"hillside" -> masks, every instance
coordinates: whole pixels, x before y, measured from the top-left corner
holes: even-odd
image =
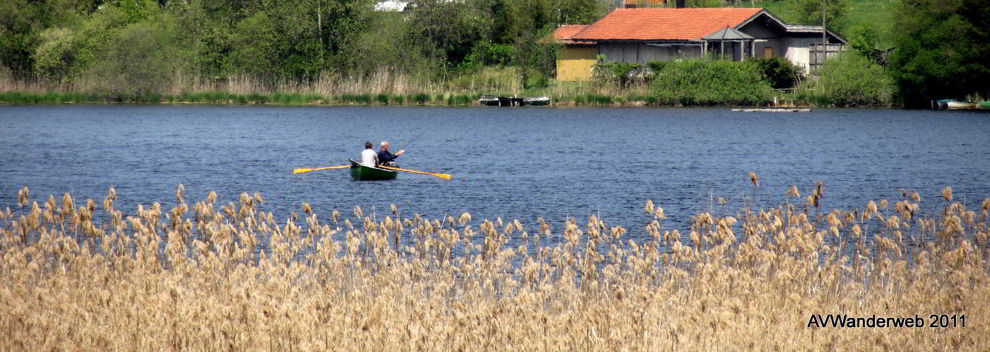
[[[891,0],[847,0],[848,6],[843,28],[839,33],[849,39],[856,31],[868,28],[872,29],[876,37],[878,48],[888,48],[893,46],[893,10],[898,2]],[[798,9],[793,1],[766,1],[757,5],[765,8],[789,23],[796,24],[812,24],[817,25],[821,23],[803,23],[799,20]]]

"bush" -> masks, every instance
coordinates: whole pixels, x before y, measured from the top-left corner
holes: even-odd
[[[421,93],[420,94],[416,94],[413,96],[411,100],[417,104],[422,105],[427,104],[430,100],[430,94]]]
[[[829,59],[818,74],[818,79],[810,82],[798,92],[798,98],[818,105],[847,107],[860,106],[889,106],[892,102],[892,97],[895,90],[893,80],[885,69],[856,52],[847,52],[837,57]]]
[[[769,102],[773,94],[773,89],[754,64],[743,62],[700,60],[684,60],[669,62],[661,67],[661,71],[657,72],[651,84],[652,99],[646,99],[654,104],[673,105],[762,105]]]
[[[607,63],[600,61],[594,65],[593,72],[593,79],[598,82],[604,82],[614,83],[622,88],[626,88],[634,79],[635,74],[642,69],[642,65],[622,62],[609,62]]]
[[[754,64],[757,68],[770,83],[772,88],[779,89],[794,88],[799,82],[802,69],[791,63],[788,59],[781,57],[774,57],[772,58],[763,58],[753,59],[747,62]]]

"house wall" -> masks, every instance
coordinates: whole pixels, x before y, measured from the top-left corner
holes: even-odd
[[[596,57],[599,51],[597,46],[566,46],[561,49],[558,57],[556,70],[557,76],[557,80],[564,81],[584,81],[591,79],[593,66],[596,62]]]
[[[773,48],[773,57],[786,57],[788,46],[785,42],[785,38],[782,38],[783,32],[776,26],[772,26],[766,21],[757,19],[742,27],[740,31],[761,41],[754,41],[755,50],[753,53],[755,58],[764,58],[764,48]]]
[[[655,46],[646,45],[645,43],[600,43],[600,54],[604,56],[606,62],[620,62],[644,64],[654,61],[667,61],[684,58],[701,58],[701,44],[693,45]]]
[[[803,69],[805,73],[809,72],[809,64],[810,60],[809,53],[809,46],[812,44],[821,44],[821,38],[810,38],[791,37],[782,39],[787,48],[786,49],[785,57],[789,59],[793,63]]]

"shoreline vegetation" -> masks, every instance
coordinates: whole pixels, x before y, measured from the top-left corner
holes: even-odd
[[[854,53],[846,53],[826,66],[826,76],[805,81],[798,69],[781,58],[736,62],[708,59],[684,60],[673,62],[654,62],[644,65],[601,62],[595,66],[593,79],[586,82],[561,82],[550,80],[532,85],[523,80],[525,70],[509,66],[486,67],[443,79],[430,80],[404,74],[383,71],[367,77],[342,77],[326,74],[307,82],[239,77],[211,81],[173,77],[156,86],[141,90],[109,88],[105,81],[94,79],[64,83],[41,80],[25,81],[0,74],[0,104],[15,105],[59,104],[187,104],[317,106],[358,105],[373,106],[480,106],[479,98],[484,95],[523,97],[550,97],[554,107],[633,107],[637,106],[666,107],[716,106],[727,107],[893,107],[893,83],[881,67]]]
[[[822,210],[820,182],[803,197],[795,186],[788,191],[793,202],[764,209],[744,209],[736,215],[697,213],[688,229],[668,229],[662,206],[647,200],[642,208],[647,223],[643,238],[630,238],[626,230],[590,215],[585,225],[572,218],[560,229],[543,222],[524,225],[517,221],[474,219],[469,213],[438,219],[423,218],[392,205],[391,212],[375,218],[358,208],[345,212],[314,209],[307,203],[285,220],[265,211],[263,196],[245,194],[224,205],[213,191],[201,201],[186,202],[182,185],[176,189],[175,207],[168,209],[157,203],[126,212],[116,209],[117,193],[112,187],[103,200],[78,200],[67,194],[36,203],[26,187],[18,191],[16,207],[0,211],[0,349],[7,350],[371,350],[544,351],[567,350],[601,351],[802,350],[887,350],[913,346],[950,346],[954,350],[987,350],[990,346],[985,318],[990,312],[990,198],[971,210],[954,199],[948,186],[939,196],[924,200],[917,192],[904,191],[902,200],[870,202],[860,209]],[[821,327],[829,316],[923,320],[922,327],[845,328]]]
[[[553,98],[557,106],[710,106],[761,107],[773,105],[812,107],[930,107],[933,100],[949,98],[977,102],[990,95],[987,77],[990,33],[986,30],[987,1],[925,2],[874,0],[756,0],[749,2],[721,0],[686,0],[686,7],[768,7],[794,24],[818,24],[826,17],[829,29],[848,39],[847,50],[826,62],[818,72],[804,72],[780,57],[745,61],[676,59],[667,62],[617,63],[600,56],[591,81],[582,83],[555,81],[560,45],[550,36],[559,25],[592,24],[618,6],[619,2],[602,0],[416,0],[403,9],[382,9],[378,0],[313,0],[269,3],[264,1],[74,0],[11,0],[0,3],[0,104],[134,103],[145,104],[422,105],[473,106],[480,95]]]

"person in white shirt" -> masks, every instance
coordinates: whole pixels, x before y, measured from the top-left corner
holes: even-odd
[[[361,164],[368,167],[377,167],[378,163],[378,155],[373,148],[373,145],[370,141],[365,143],[365,148],[361,154]]]

